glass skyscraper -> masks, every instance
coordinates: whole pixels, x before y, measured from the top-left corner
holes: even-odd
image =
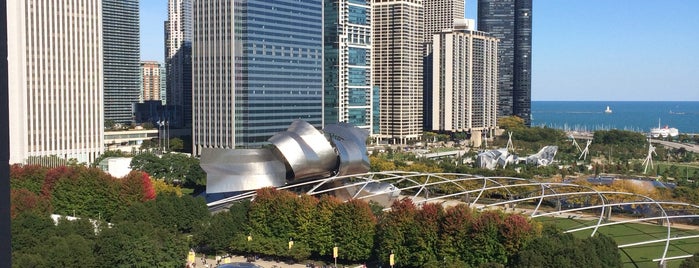
[[[303,119],[317,128],[322,128],[323,53],[322,28],[322,0],[249,0],[245,1],[193,0],[193,147],[194,154],[199,155],[202,148],[241,148],[258,147],[264,145],[269,137],[284,130],[296,119]]]
[[[371,77],[371,0],[324,0],[324,40],[325,44],[324,71],[325,80],[324,91],[324,124],[331,124],[342,122],[346,122],[363,129],[367,129],[370,133],[373,131],[372,124],[373,85]]]
[[[191,50],[192,36],[192,0],[168,0],[168,20],[164,22],[165,42],[165,67],[167,74],[166,86],[167,94],[167,100],[163,103],[167,103],[168,109],[167,119],[169,124],[176,128],[191,127],[192,109],[192,54]]]
[[[515,115],[523,119],[528,127],[531,123],[531,78],[532,26],[532,0],[478,0],[478,30],[487,32],[500,39],[499,48],[499,53],[498,115],[503,116]]]
[[[140,53],[139,0],[102,0],[103,45],[104,85],[104,104],[105,120],[111,120],[117,123],[131,123],[133,119],[132,110],[132,104],[139,102],[140,80]]]

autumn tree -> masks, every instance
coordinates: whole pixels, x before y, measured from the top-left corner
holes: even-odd
[[[390,212],[383,215],[377,226],[377,240],[376,255],[381,263],[387,263],[390,255],[392,251],[398,264],[402,266],[408,266],[412,267],[416,265],[414,262],[417,258],[413,255],[408,243],[410,237],[420,235],[416,226],[415,217],[417,213],[417,208],[410,198],[396,201],[392,204]]]
[[[366,260],[370,257],[374,243],[376,220],[367,202],[359,200],[353,199],[342,203],[335,209],[331,226],[335,234],[335,241],[341,249],[340,258],[346,260],[353,262],[360,262]]]

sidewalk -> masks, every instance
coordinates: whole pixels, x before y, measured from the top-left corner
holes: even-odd
[[[259,259],[251,263],[258,265],[265,268],[279,267],[280,268],[306,268],[306,264],[289,264],[282,262],[270,261],[266,261],[262,259]],[[215,256],[212,259],[211,256],[207,256],[206,262],[209,268],[216,268],[216,263]],[[197,256],[195,260],[196,260],[196,268],[201,268],[208,267],[202,261],[201,256]],[[231,256],[231,262],[246,262],[245,257],[241,256]],[[220,263],[223,264],[223,262]]]

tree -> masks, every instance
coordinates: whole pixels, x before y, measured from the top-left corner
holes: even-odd
[[[489,263],[507,263],[507,253],[505,248],[501,241],[505,240],[500,237],[500,227],[503,223],[503,218],[501,212],[495,211],[485,211],[478,216],[473,223],[473,231],[470,236],[471,240],[470,250],[469,250],[471,257],[470,262],[473,266],[477,266]]]
[[[417,211],[416,207],[410,199],[406,199],[395,201],[391,207],[391,211],[383,215],[377,226],[377,240],[376,255],[382,263],[388,262],[391,251],[396,257],[396,262],[401,266],[420,266],[414,262],[416,259],[408,244],[408,237],[419,235],[418,231],[416,227],[415,218]]]
[[[470,240],[467,237],[471,231],[471,227],[473,223],[473,218],[471,209],[467,205],[461,204],[445,210],[443,219],[440,223],[440,229],[439,252],[440,258],[449,262],[460,261],[464,261],[468,259],[467,253],[469,249]]]
[[[75,167],[58,167],[49,171],[42,190],[43,194],[50,199],[55,212],[64,215],[78,215],[83,217],[98,218],[109,220],[114,213],[119,210],[122,206],[118,182],[112,177],[97,168]]]
[[[376,220],[367,202],[359,200],[353,199],[342,203],[337,207],[333,216],[334,219],[331,226],[335,232],[335,240],[338,246],[341,246],[341,252],[339,258],[354,262],[364,261],[370,257],[374,243]]]
[[[10,167],[10,187],[13,189],[24,189],[28,191],[32,192],[36,194],[40,194],[45,177],[49,169],[45,167],[37,165],[23,165],[15,164]]]
[[[506,130],[517,129],[525,128],[524,120],[523,119],[516,116],[510,116],[508,117],[499,118],[498,121],[498,126],[501,128]]]
[[[248,242],[247,237],[249,233],[248,220],[247,215],[250,205],[250,201],[240,201],[233,204],[228,211],[217,213],[211,216],[209,220],[195,226],[193,232],[193,236],[196,244],[210,254],[218,254],[226,251],[230,248],[237,253],[245,253],[249,252],[247,246]]]
[[[188,247],[186,241],[181,235],[173,233],[164,229],[157,228],[150,224],[145,222],[136,223],[126,222],[116,224],[111,228],[104,229],[97,240],[94,250],[98,263],[103,267],[181,267],[188,252]]]
[[[51,213],[52,209],[50,202],[46,199],[38,195],[33,192],[26,189],[18,188],[11,188],[10,193],[10,217],[13,219],[19,215],[25,213],[35,213],[41,215],[47,215]]]
[[[691,257],[683,260],[679,267],[682,268],[699,268],[699,253],[696,253]]]
[[[421,209],[418,212],[415,219],[419,235],[412,237],[408,237],[408,244],[411,248],[411,252],[414,252],[415,262],[420,263],[436,263],[440,260],[438,256],[439,242],[440,223],[444,215],[441,205],[432,203],[428,203],[423,205]]]
[[[176,138],[171,138],[169,141],[169,150],[172,151],[179,151],[183,150],[184,146],[184,143],[182,139],[175,137]]]

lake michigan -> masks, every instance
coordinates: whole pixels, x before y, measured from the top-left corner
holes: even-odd
[[[660,102],[650,101],[532,101],[532,126],[543,126],[567,130],[587,131],[617,129],[648,133],[651,128],[658,127],[659,121],[662,127],[666,126],[678,129],[680,133],[699,133],[699,102],[664,101]],[[604,113],[608,105],[612,113]]]

